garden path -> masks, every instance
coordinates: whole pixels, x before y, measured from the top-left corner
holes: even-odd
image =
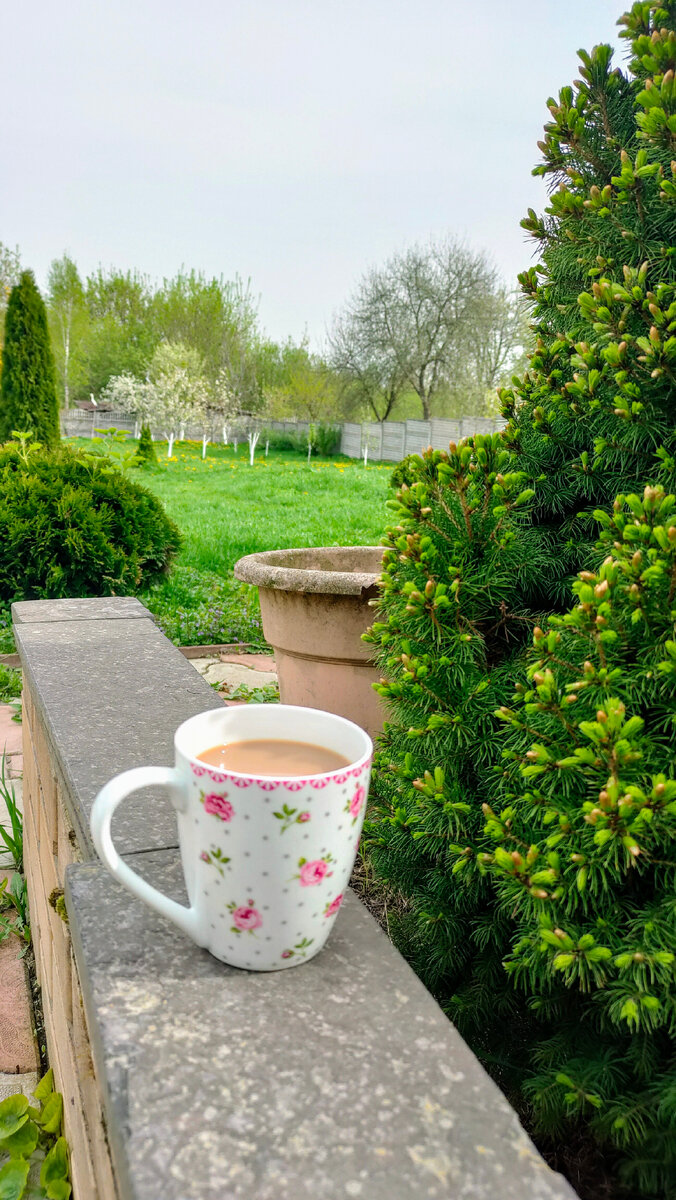
[[[18,944],[15,938],[10,937],[0,942],[0,1101],[10,1095],[20,1093],[30,1096],[38,1080],[38,1061],[34,1030],[32,1006],[25,963],[18,955]],[[5,753],[6,777],[11,783],[15,798],[21,808],[21,777],[23,769],[21,724],[11,720],[15,709],[7,703],[0,706],[0,754]],[[11,856],[0,852],[0,880],[11,874]],[[9,824],[9,818],[2,794],[0,792],[0,824]]]
[[[246,698],[231,699],[232,695],[240,688],[245,689],[250,693],[258,689],[269,687],[277,682],[274,660],[273,656],[260,654],[230,654],[219,653],[209,656],[194,658],[188,660],[208,683],[215,686],[227,704],[246,703]]]

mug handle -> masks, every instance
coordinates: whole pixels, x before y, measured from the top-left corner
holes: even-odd
[[[90,820],[91,832],[96,849],[103,863],[115,878],[137,897],[160,914],[173,922],[193,940],[202,945],[198,932],[199,922],[196,907],[186,907],[171,899],[149,884],[123,861],[114,847],[111,832],[112,817],[119,804],[132,792],[144,787],[160,784],[170,788],[172,804],[179,811],[184,811],[187,807],[186,787],[179,771],[174,768],[145,766],[128,770],[116,776],[105,785],[98,794],[93,805]]]

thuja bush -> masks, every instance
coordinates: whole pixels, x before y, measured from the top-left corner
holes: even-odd
[[[134,460],[134,464],[141,467],[157,465],[157,457],[150,428],[146,423],[142,425],[139,441]]]
[[[658,486],[617,500],[611,515],[597,511],[602,530],[590,567],[575,581],[573,610],[538,625],[522,604],[523,576],[539,568],[539,540],[528,519],[534,497],[517,472],[502,471],[510,457],[497,435],[421,458],[418,481],[395,500],[399,521],[386,538],[381,614],[372,631],[386,675],[379,688],[393,710],[376,758],[375,792],[366,836],[376,872],[401,889],[410,901],[394,929],[397,942],[537,1133],[573,1147],[592,1137],[621,1163],[620,1178],[634,1193],[676,1196],[674,1069],[676,904],[676,783],[673,758],[676,705],[676,503]]]
[[[163,576],[180,544],[180,534],[154,495],[115,469],[107,459],[64,447],[54,450],[32,445],[26,438],[0,447],[0,601],[53,597],[74,597],[133,592]]]
[[[29,430],[45,444],[57,445],[60,435],[54,364],[45,306],[31,271],[26,271],[21,274],[19,283],[11,290],[5,317],[5,333],[0,376],[0,442],[6,440],[14,429]]]

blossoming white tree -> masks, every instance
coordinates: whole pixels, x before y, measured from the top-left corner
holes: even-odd
[[[148,424],[153,418],[153,398],[149,390],[147,382],[130,373],[123,373],[112,377],[101,393],[100,400],[110,404],[114,410],[123,412],[133,417],[135,422],[134,437],[138,438],[141,425]]]
[[[229,371],[221,368],[213,384],[210,404],[215,420],[218,420],[221,426],[224,446],[228,444],[233,425],[239,413],[240,409],[237,395],[232,383]]]
[[[150,366],[148,387],[152,398],[153,419],[164,431],[168,446],[168,458],[172,455],[174,442],[177,436],[183,437],[186,425],[193,423],[206,428],[210,391],[202,370],[202,360],[197,352],[179,342],[174,343],[166,342],[157,347]]]

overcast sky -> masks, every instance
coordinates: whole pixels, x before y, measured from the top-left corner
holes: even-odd
[[[453,234],[490,253],[509,283],[532,259],[518,222],[529,205],[542,210],[545,185],[530,175],[546,113],[545,100],[576,77],[577,48],[617,39],[616,21],[623,7],[614,0],[273,0],[43,0],[19,4],[2,0],[3,54],[2,177],[0,181],[0,241],[20,248],[23,265],[32,267],[43,285],[50,261],[68,250],[85,274],[99,265],[138,269],[158,279],[184,265],[215,275],[250,277],[264,327],[275,338],[310,336],[315,346],[363,272],[413,241]]]

